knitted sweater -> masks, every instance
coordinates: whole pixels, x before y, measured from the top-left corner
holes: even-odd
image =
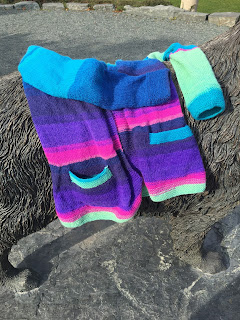
[[[53,184],[53,192],[57,214],[62,224],[67,227],[76,227],[93,220],[111,220],[122,223],[133,217],[141,204],[142,196],[149,196],[154,201],[162,201],[175,196],[203,192],[206,184],[205,171],[196,142],[190,129],[186,124],[175,88],[169,73],[164,64],[155,59],[140,61],[117,61],[115,66],[94,60],[73,60],[38,47],[29,49],[19,66],[24,82],[24,87],[35,126],[50,166]],[[55,64],[49,62],[54,56]]]

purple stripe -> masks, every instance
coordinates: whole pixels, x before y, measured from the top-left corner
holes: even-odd
[[[32,91],[31,95],[26,94],[31,108],[32,117],[37,118],[40,116],[45,116],[47,119],[49,115],[51,117],[57,117],[62,116],[69,114],[73,114],[75,117],[84,115],[84,118],[96,118],[102,115],[103,111],[109,115],[110,111],[102,109],[92,104],[80,101],[69,99],[60,98],[51,96],[38,90],[33,88],[34,89],[27,89]],[[39,105],[41,105],[41,109],[38,108]]]
[[[112,136],[118,135],[115,124],[112,119],[106,119],[102,118],[97,120],[89,120],[84,122],[62,123],[53,124],[45,125],[35,125],[37,131],[42,144],[43,148],[53,147],[65,145],[85,142],[91,139],[92,140],[99,141],[108,139]]]
[[[142,183],[142,178],[135,175],[131,183],[126,179],[126,183],[120,184],[118,180],[113,177],[106,182],[101,186],[92,189],[88,189],[87,193],[84,192],[85,190],[73,184],[73,188],[67,188],[69,190],[59,189],[56,195],[54,191],[54,197],[57,211],[64,212],[71,211],[77,209],[83,205],[96,206],[107,206],[105,207],[117,206],[125,210],[127,210],[133,203],[137,196],[141,193]],[[97,193],[95,189],[99,189]]]
[[[190,137],[182,140],[152,145],[149,144],[149,137],[147,137],[144,141],[143,137],[141,137],[142,139],[135,137],[136,138],[133,142],[132,138],[130,141],[126,141],[128,144],[123,143],[124,148],[127,148],[127,154],[130,156],[137,157],[143,159],[152,157],[152,156],[164,154],[173,153],[177,151],[186,150],[188,149],[197,148],[197,145],[195,140],[193,136]]]
[[[155,182],[159,180],[176,179],[174,178],[182,177],[188,174],[196,172],[203,172],[204,168],[202,162],[198,148],[195,148],[182,151],[178,151],[174,153],[167,154],[163,154],[152,156],[147,159],[147,157],[143,159],[139,159],[139,157],[129,157],[129,160],[133,162],[136,168],[140,170],[146,182]]]

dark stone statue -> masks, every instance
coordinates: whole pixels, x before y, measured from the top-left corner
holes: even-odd
[[[212,120],[197,121],[192,118],[185,107],[176,79],[175,75],[170,63],[166,63],[170,69],[179,94],[183,110],[188,124],[192,129],[199,146],[207,174],[207,190],[203,193],[176,197],[157,204],[148,199],[144,198],[141,206],[136,216],[158,216],[169,220],[172,228],[171,235],[173,239],[175,252],[180,259],[206,272],[213,273],[219,272],[227,267],[226,257],[222,248],[204,242],[208,233],[214,224],[233,210],[240,202],[240,22],[224,34],[200,46],[206,55],[223,90],[226,103],[226,111]],[[52,184],[49,166],[33,124],[23,89],[20,74],[16,72],[0,78],[0,231],[0,280],[2,284],[14,290],[23,291],[32,289],[39,285],[39,275],[32,270],[14,268],[7,259],[12,246],[20,239],[43,228],[56,218],[55,208],[52,193]]]

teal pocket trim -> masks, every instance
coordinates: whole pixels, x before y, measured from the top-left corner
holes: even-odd
[[[172,130],[165,131],[156,133],[149,133],[149,137],[150,143],[151,145],[155,144],[159,144],[164,143],[171,142],[179,140],[182,140],[192,136],[193,135],[191,130],[190,127],[186,125],[185,127],[180,128]]]
[[[85,178],[87,179],[77,177],[77,176],[70,171],[69,172],[70,177],[71,181],[80,187],[84,189],[90,189],[98,186],[104,183],[112,177],[112,174],[107,165],[102,172],[90,178]]]

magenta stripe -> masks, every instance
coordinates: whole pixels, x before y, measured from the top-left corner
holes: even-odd
[[[173,54],[174,54],[180,51],[191,51],[195,49],[197,49],[197,47],[193,47],[195,48],[187,49],[179,48],[177,51],[170,53],[169,57]]]
[[[95,146],[104,146],[112,144],[114,144],[114,149],[122,149],[121,143],[119,138],[120,137],[115,135],[109,139],[97,141],[95,140],[91,140],[80,143],[73,144],[67,145],[63,145],[55,147],[44,148],[45,153],[49,153],[62,152],[66,151],[73,150]]]
[[[117,120],[116,119],[117,128],[118,126],[118,131],[121,132],[128,130],[130,130],[138,126],[142,127],[155,124],[158,123],[162,123],[179,118],[183,117],[183,115],[182,111],[171,114],[170,114],[164,117],[161,116],[163,115],[156,113],[152,113],[150,117],[144,116],[140,118],[133,120],[135,119],[122,119],[121,121]]]
[[[165,180],[154,182],[145,182],[145,184],[150,194],[155,194],[153,193],[159,194],[160,191],[164,192],[170,188],[176,187],[185,184],[194,184],[205,183],[206,181],[206,177],[205,172],[201,172],[199,173],[193,173],[188,175],[184,177],[173,179]]]
[[[114,149],[112,141],[109,145],[101,146],[95,145],[77,149],[72,150],[68,150],[60,152],[55,152],[51,153],[44,150],[46,156],[48,160],[49,164],[56,166],[62,166],[77,162],[79,162],[95,158],[96,157],[100,157],[106,160],[112,158],[116,156],[116,150]]]
[[[113,111],[114,117],[115,119],[124,118],[134,118],[138,117],[142,115],[145,115],[154,111],[163,111],[170,108],[175,107],[180,105],[180,103],[178,99],[176,99],[167,104],[154,106],[153,107],[151,106],[142,108],[132,109],[125,109],[118,111]]]
[[[118,219],[126,219],[130,218],[135,214],[141,203],[142,195],[140,194],[136,199],[132,205],[130,210],[125,210],[118,207],[103,207],[83,206],[83,207],[63,214],[58,212],[57,213],[59,219],[64,222],[73,222],[79,219],[85,215],[91,212],[95,212],[106,211],[114,213]]]

